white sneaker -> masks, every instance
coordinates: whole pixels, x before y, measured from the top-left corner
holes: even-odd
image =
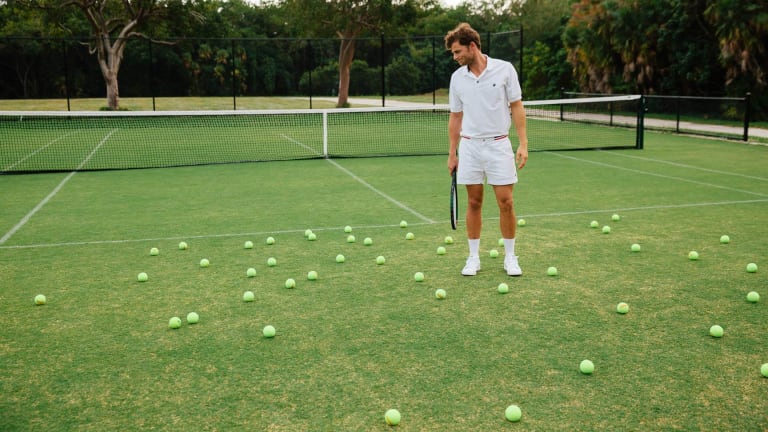
[[[522,276],[522,271],[518,263],[518,257],[513,255],[505,256],[504,268],[509,276]]]
[[[467,260],[465,265],[462,271],[462,275],[467,276],[472,276],[476,275],[481,268],[480,262],[480,258],[476,256],[470,256]]]

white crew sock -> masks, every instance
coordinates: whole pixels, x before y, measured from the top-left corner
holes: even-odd
[[[480,239],[470,239],[468,240],[469,248],[469,256],[474,257],[479,257],[480,241]]]
[[[505,254],[508,256],[515,256],[515,238],[509,239],[504,238],[503,241],[505,250]]]

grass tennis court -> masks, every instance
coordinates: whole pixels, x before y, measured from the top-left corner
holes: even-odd
[[[509,279],[502,269],[502,257],[490,259],[489,249],[499,249],[495,205],[488,200],[482,241],[483,269],[474,279],[460,276],[466,253],[463,225],[454,233],[448,222],[449,179],[443,156],[305,160],[158,169],[0,176],[0,282],[0,430],[267,430],[271,431],[764,430],[768,425],[768,378],[761,377],[760,366],[768,361],[765,339],[768,329],[768,181],[768,147],[647,132],[644,150],[533,152],[515,191],[517,213],[528,223],[519,229],[517,249],[524,276]],[[384,421],[384,412],[391,407],[403,413],[400,425],[391,429]],[[506,422],[503,410],[513,403],[524,413],[519,423]],[[595,362],[594,374],[582,375],[577,368],[584,358]],[[589,227],[593,219],[612,228],[610,235]],[[274,325],[278,335],[268,340],[261,333],[264,325]],[[714,323],[725,329],[722,339],[708,336]],[[167,328],[172,316],[183,318],[180,330]],[[614,312],[619,301],[631,306],[626,316]],[[746,302],[750,290],[764,296],[758,303]],[[193,310],[201,321],[191,326],[184,318]],[[37,293],[48,297],[44,307],[32,304]],[[511,286],[508,295],[496,292],[501,281]],[[246,290],[255,292],[255,302],[242,302]],[[445,301],[433,297],[439,287],[448,292]],[[317,234],[316,242],[304,238],[306,228]],[[136,282],[139,271],[149,274],[148,282]],[[283,287],[287,278],[296,279],[296,289]],[[760,266],[754,274],[744,270],[749,262]],[[549,266],[557,266],[559,276],[546,276]],[[317,281],[307,281],[308,271],[318,271]],[[424,282],[414,282],[414,272],[424,272]],[[201,258],[210,259],[210,268],[199,268]],[[347,224],[357,241],[347,243]],[[700,260],[687,259],[691,250],[699,252]],[[630,252],[632,243],[641,244],[641,253]],[[275,267],[265,265],[269,256],[278,259]],[[245,276],[250,266],[258,272],[252,279]]]

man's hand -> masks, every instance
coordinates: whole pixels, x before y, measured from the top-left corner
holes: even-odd
[[[449,173],[449,175],[452,175],[455,170],[457,169],[458,165],[458,158],[454,155],[449,155],[447,165]]]
[[[528,152],[527,147],[519,146],[518,147],[516,154],[516,160],[518,168],[518,169],[522,169],[526,164],[528,159]]]

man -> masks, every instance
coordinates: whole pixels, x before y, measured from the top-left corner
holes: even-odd
[[[485,180],[492,186],[500,212],[500,225],[505,251],[504,269],[510,277],[523,275],[515,251],[516,219],[513,202],[513,187],[517,180],[517,170],[524,167],[528,158],[525,112],[522,101],[522,93],[516,72],[511,63],[489,57],[482,53],[479,33],[463,22],[445,36],[445,47],[452,52],[454,60],[461,66],[451,76],[449,95],[450,114],[448,128],[450,148],[447,165],[450,174],[457,169],[457,183],[466,185],[468,200],[466,216],[466,225],[469,247],[469,256],[462,271],[464,276],[474,276],[481,267],[479,254],[484,186]],[[517,152],[513,151],[508,134],[513,121],[519,141]]]

